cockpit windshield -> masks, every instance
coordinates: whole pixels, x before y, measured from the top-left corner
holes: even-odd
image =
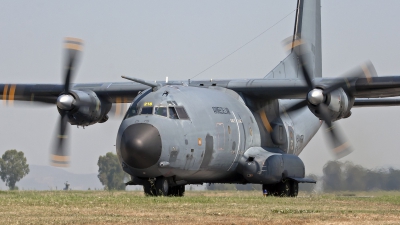
[[[155,106],[153,111],[153,107],[149,107],[149,106],[139,108],[137,105],[132,104],[130,108],[129,108],[125,117],[125,119],[138,115],[152,115],[152,114],[165,117],[176,120],[177,119],[184,120],[188,120],[190,119],[183,106]]]
[[[138,94],[138,95],[134,100],[130,106],[124,118],[125,119],[138,115],[142,109],[141,110],[138,106],[138,103],[147,95],[153,91],[150,89],[148,89],[144,91]],[[149,114],[152,114],[152,107],[149,107],[151,111]]]
[[[159,115],[162,116],[167,117],[167,107],[155,107],[154,115],[155,113],[155,115]]]
[[[143,107],[139,113],[140,114],[153,114],[153,107]]]

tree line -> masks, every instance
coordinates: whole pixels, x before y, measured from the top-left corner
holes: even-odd
[[[376,169],[368,169],[358,165],[356,165],[351,162],[329,161],[323,166],[323,175],[319,177],[313,174],[310,174],[305,177],[316,180],[318,182],[322,182],[322,191],[326,192],[343,191],[367,191],[380,190],[389,191],[400,190],[400,170],[394,168],[382,169],[384,168]],[[240,184],[210,184],[205,188],[208,190],[261,190],[261,185],[257,184],[248,184],[244,185]],[[310,192],[315,190],[316,184],[300,184],[299,187],[300,191],[305,191]]]
[[[323,173],[322,180],[323,190],[328,192],[335,191],[360,191],[383,190],[387,191],[400,190],[400,170],[392,168],[384,169],[372,169],[374,170],[367,169],[359,165],[356,165],[350,162],[329,161],[325,165],[323,169]]]

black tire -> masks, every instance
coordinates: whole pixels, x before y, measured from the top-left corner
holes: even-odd
[[[169,191],[170,187],[167,179],[163,177],[158,177],[155,182],[156,194],[159,196],[167,196],[169,195]]]
[[[179,186],[174,186],[169,188],[168,196],[180,197],[184,196],[185,189],[185,185],[177,185]]]
[[[291,193],[291,187],[290,182],[291,184],[290,180],[283,180],[283,181],[277,184],[277,192],[278,196],[283,197],[289,197]]]
[[[291,185],[290,190],[290,196],[292,197],[296,197],[298,196],[298,192],[299,186],[297,181],[291,180],[290,185],[291,183],[290,187]]]
[[[144,192],[145,196],[155,196],[156,194],[156,189],[153,181],[149,182],[151,181],[145,181],[143,185]]]
[[[185,192],[185,185],[178,185],[180,186],[176,186],[176,194],[175,196],[179,197],[183,197]]]

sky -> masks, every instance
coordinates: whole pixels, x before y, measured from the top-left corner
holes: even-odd
[[[280,62],[287,54],[280,44],[282,40],[292,35],[296,4],[296,0],[267,1],[207,0],[135,1],[131,0],[109,1],[53,1],[49,0],[27,1],[10,1],[0,0],[0,83],[51,83],[58,84],[62,83],[63,40],[67,35],[84,39],[84,52],[74,82],[79,83],[102,82],[122,82],[120,76],[124,75],[149,80],[165,80],[166,75],[171,80],[188,80],[220,60],[270,27],[289,14],[285,19],[237,52],[194,79],[262,78]],[[372,60],[379,76],[400,75],[400,32],[398,28],[400,1],[392,0],[381,1],[363,0],[338,0],[334,1],[322,0],[322,57],[324,77],[336,77],[367,60]],[[338,122],[353,146],[354,152],[341,160],[348,160],[368,168],[399,167],[400,150],[399,107],[353,109],[351,118]],[[9,149],[16,149],[24,152],[30,164],[49,165],[49,154],[59,116],[56,106],[22,106],[6,107],[0,104],[0,154]],[[104,123],[82,128],[71,127],[71,166],[65,170],[76,173],[96,173],[98,157],[110,151],[115,151],[115,140],[120,120],[114,119]],[[321,129],[300,156],[306,166],[306,173],[321,174],[324,163],[333,159]]]

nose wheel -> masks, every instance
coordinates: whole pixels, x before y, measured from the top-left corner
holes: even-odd
[[[168,178],[163,177],[159,177],[154,179],[149,179],[148,181],[144,182],[143,186],[144,192],[146,196],[173,196],[180,197],[184,196],[185,189],[185,185],[181,185],[171,186],[169,182],[168,183]]]

